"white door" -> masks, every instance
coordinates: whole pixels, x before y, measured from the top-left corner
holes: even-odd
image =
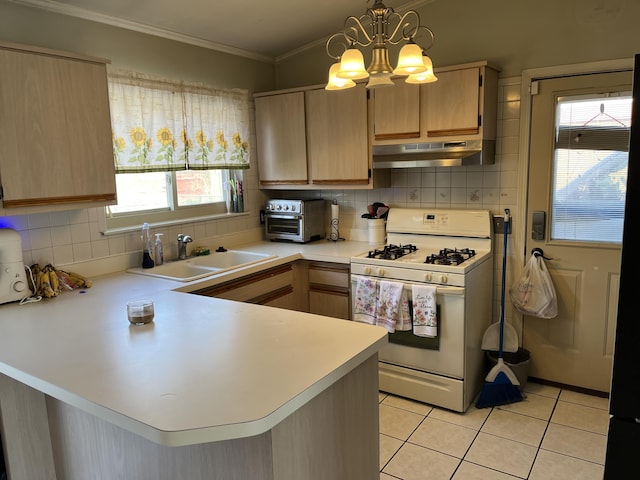
[[[524,321],[523,346],[531,352],[530,376],[604,392],[609,392],[616,318],[624,203],[626,183],[627,148],[631,109],[631,71],[547,79],[536,82],[538,93],[532,97],[526,252],[529,256],[534,248],[542,248],[558,297],[558,316],[552,320],[526,316]],[[545,222],[534,225],[534,218]]]

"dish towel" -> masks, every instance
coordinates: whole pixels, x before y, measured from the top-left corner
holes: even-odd
[[[400,299],[400,307],[398,315],[398,320],[396,324],[396,330],[401,331],[408,331],[412,330],[412,320],[408,295],[407,290],[403,288]]]
[[[360,276],[357,279],[355,294],[354,309],[353,316],[354,320],[372,325],[376,323],[376,307],[377,287],[376,280],[368,277]]]
[[[424,337],[436,337],[438,333],[436,297],[436,287],[423,285],[412,285],[413,315],[413,331],[414,335]]]
[[[399,318],[399,314],[401,307],[401,298],[403,290],[403,284],[398,282],[393,282],[381,280],[379,283],[379,293],[376,311],[376,325],[385,327],[389,333],[394,333]]]

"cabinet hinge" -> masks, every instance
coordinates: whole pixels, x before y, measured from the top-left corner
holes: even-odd
[[[2,200],[4,196],[3,192],[3,188],[1,184],[0,187],[0,200]]]
[[[478,115],[478,126],[481,127],[482,125],[482,115]]]
[[[479,87],[482,87],[483,85],[483,76],[481,73],[479,76]]]
[[[370,167],[368,170],[368,178],[371,179],[372,177],[372,170]]]

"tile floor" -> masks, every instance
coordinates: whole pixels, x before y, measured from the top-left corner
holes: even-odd
[[[477,409],[472,405],[464,415],[380,392],[380,480],[506,480],[511,479],[552,480],[559,479],[602,480],[608,422],[608,399],[592,396],[530,382],[526,385],[524,401],[493,408]]]

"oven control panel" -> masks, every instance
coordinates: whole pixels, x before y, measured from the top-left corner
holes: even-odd
[[[449,224],[449,215],[446,213],[442,214],[432,213],[424,213],[423,218],[423,225],[441,225],[445,226]]]

